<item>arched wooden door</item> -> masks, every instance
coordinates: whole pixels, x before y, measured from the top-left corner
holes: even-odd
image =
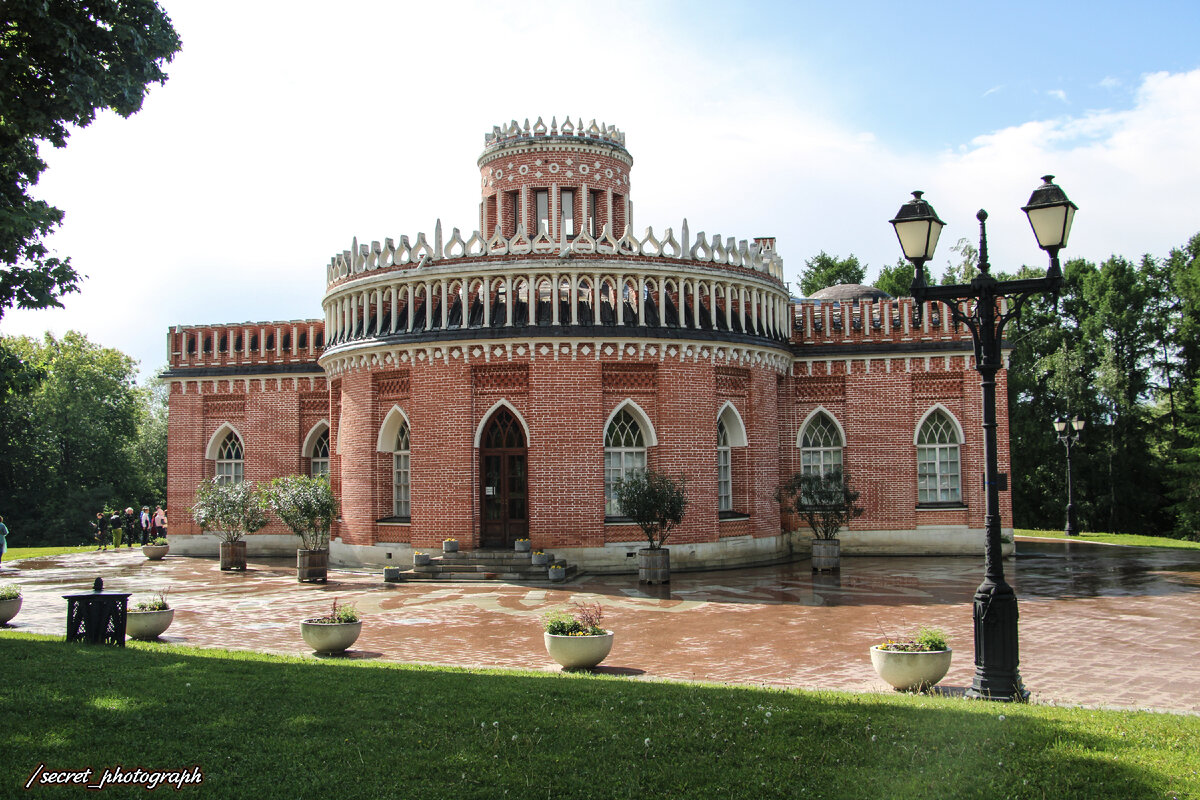
[[[527,448],[522,427],[510,410],[502,407],[495,412],[487,426],[481,439],[480,452],[480,515],[481,547],[511,548],[515,540],[528,537],[528,501]]]

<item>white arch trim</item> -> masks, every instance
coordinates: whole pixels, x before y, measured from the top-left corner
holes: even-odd
[[[848,440],[843,427],[835,414],[831,412],[823,406],[819,406],[812,411],[807,416],[800,427],[796,439],[796,448],[802,447],[804,433],[806,429],[817,416],[823,414],[832,420],[841,438],[841,446],[845,447]]]
[[[322,433],[330,428],[328,420],[323,419],[314,425],[307,434],[304,440],[301,453],[303,457],[311,457],[316,441]]]
[[[402,423],[409,423],[410,433],[411,435],[411,425],[407,416],[398,405],[394,405],[388,412],[381,426],[377,441],[377,452],[391,453],[395,451],[395,441]]]
[[[965,443],[965,436],[961,425],[958,419],[947,407],[940,403],[936,403],[926,411],[917,423],[914,429],[913,436],[913,444],[917,445],[920,432],[926,421],[929,417],[939,410],[945,414],[952,422],[955,427],[958,439],[957,444],[961,445]]]
[[[232,432],[241,441],[243,448],[243,454],[245,451],[245,439],[240,433],[232,424],[225,422],[220,425],[209,440],[205,453],[205,458],[209,460],[214,460],[218,459],[220,447],[228,434]]]
[[[601,441],[603,445],[609,426],[622,409],[627,409],[635,418],[643,429],[647,447],[658,445],[655,429],[647,413],[635,402],[631,399],[626,399],[617,405],[609,415],[605,422],[601,431]]]
[[[527,448],[531,441],[529,428],[523,416],[509,401],[502,399],[491,406],[483,415],[477,427],[474,438],[474,447],[479,449],[484,430],[497,410],[504,406],[510,411],[520,424],[524,433]]]
[[[718,415],[718,420],[724,421],[730,447],[738,447],[747,446],[748,440],[743,420],[737,409],[728,399],[723,405]]]

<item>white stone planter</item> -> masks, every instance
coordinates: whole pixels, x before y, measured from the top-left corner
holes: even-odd
[[[518,540],[514,542],[514,548],[515,552],[531,552],[531,542],[528,540]]]
[[[548,566],[549,562],[549,554],[544,552],[540,553],[531,553],[531,566]]]
[[[22,607],[22,596],[6,600],[0,600],[0,625],[8,623],[11,619],[15,617]]]
[[[155,561],[162,560],[169,551],[169,545],[145,545],[141,548],[145,557],[149,560]]]
[[[150,640],[159,637],[172,623],[175,609],[166,609],[154,611],[128,611],[126,617],[126,633],[131,639],[140,640]]]
[[[949,649],[941,651],[907,651],[885,650],[877,645],[871,647],[871,658],[873,667],[882,679],[900,691],[922,691],[931,687],[940,681],[945,675],[950,667],[953,650]]]
[[[319,623],[311,619],[300,622],[301,632],[305,642],[317,653],[339,653],[345,651],[355,643],[361,632],[362,622],[344,623]]]
[[[610,653],[613,642],[613,632],[609,630],[606,634],[594,636],[569,636],[544,633],[545,646],[549,655],[564,668],[569,669],[592,668],[602,662]]]
[[[427,553],[413,553],[413,563],[414,567],[427,566],[431,564],[431,556]]]
[[[444,540],[442,544],[442,549],[444,553],[457,553],[459,550],[459,545],[458,541]]]

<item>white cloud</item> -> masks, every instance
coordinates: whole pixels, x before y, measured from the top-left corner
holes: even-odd
[[[37,192],[69,215],[52,243],[90,277],[64,312],[8,312],[1,323],[6,334],[79,327],[95,340],[130,352],[149,370],[165,362],[165,333],[171,324],[318,317],[328,258],[359,241],[432,231],[436,218],[469,232],[477,225],[479,176],[474,162],[492,125],[514,118],[593,117],[622,127],[635,160],[632,196],[637,227],[677,228],[685,215],[693,229],[740,238],[775,235],[791,276],[816,252],[855,253],[875,269],[895,262],[900,252],[888,222],[913,189],[922,189],[948,224],[938,269],[955,239],[977,235],[974,212],[981,205],[989,209],[992,262],[999,269],[1044,262],[1020,209],[1043,174],[1052,173],[1080,208],[1068,256],[1163,254],[1200,229],[1195,217],[1200,155],[1192,140],[1200,125],[1200,72],[1146,76],[1130,108],[1021,122],[940,153],[896,145],[892,131],[853,124],[802,55],[761,52],[741,41],[697,40],[669,17],[671,6],[617,2],[599,19],[585,7],[535,2],[519,16],[489,2],[386,5],[369,13],[353,3],[328,16],[325,5],[294,4],[288,14],[226,2],[168,4],[186,44],[166,86],[154,88],[143,112],[126,121],[106,116],[49,156],[51,166]],[[543,60],[513,57],[521,41]]]
[[[1060,89],[1050,90],[1046,93],[1050,96],[1055,98],[1064,103],[1068,102],[1066,92]]]

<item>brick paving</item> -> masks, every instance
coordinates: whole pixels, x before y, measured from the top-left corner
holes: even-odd
[[[886,635],[898,635],[924,624],[944,628],[956,653],[943,687],[951,691],[969,686],[973,674],[971,600],[982,575],[982,558],[844,558],[840,575],[813,574],[807,561],[776,567],[674,575],[668,587],[639,586],[634,576],[585,576],[561,587],[499,583],[383,584],[381,571],[332,570],[328,585],[297,585],[292,562],[251,559],[247,573],[221,573],[215,560],[177,557],[150,563],[135,549],[80,554],[3,564],[0,581],[21,584],[25,606],[7,629],[64,635],[66,603],[60,595],[89,590],[95,577],[104,577],[106,590],[134,592],[134,602],[165,586],[177,616],[164,641],[305,656],[297,621],[325,610],[334,599],[355,603],[364,617],[364,633],[348,657],[479,667],[557,670],[542,646],[539,617],[545,610],[576,602],[602,601],[606,624],[617,632],[614,648],[601,671],[638,677],[869,692],[890,691],[869,666],[868,648]],[[1021,541],[1018,556],[1004,565],[1020,601],[1021,674],[1035,702],[1200,713],[1200,551],[1108,547],[1078,543]]]

